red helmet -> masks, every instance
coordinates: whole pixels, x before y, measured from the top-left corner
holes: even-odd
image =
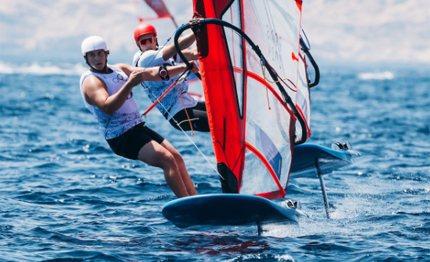
[[[153,33],[156,37],[157,35],[155,28],[150,24],[146,23],[142,23],[137,26],[134,31],[134,37],[136,42],[138,41],[139,37],[143,35]]]

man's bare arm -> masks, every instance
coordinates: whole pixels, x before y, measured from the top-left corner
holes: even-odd
[[[129,75],[133,72],[137,72],[141,73],[143,77],[143,81],[160,81],[162,80],[160,76],[159,75],[159,67],[145,68],[141,68],[135,67],[125,64],[118,64],[114,66],[116,66],[122,70],[128,75]],[[181,73],[185,71],[186,69],[186,65],[179,65],[175,66],[170,66],[166,67],[167,70],[170,77],[172,77]],[[195,63],[193,61],[193,69],[190,71],[194,73],[199,71]]]
[[[159,74],[159,67],[147,68],[146,69],[138,68],[125,64],[117,64],[116,66],[125,72],[129,77],[128,81],[122,86],[118,92],[112,95],[108,95],[106,84],[100,79],[94,76],[88,77],[84,82],[83,89],[86,101],[91,105],[96,106],[105,113],[110,115],[117,111],[125,102],[128,98],[133,88],[144,81],[160,81],[162,80]],[[186,65],[179,65],[177,66],[171,66],[166,68],[170,77],[180,74],[186,70]],[[193,67],[191,72],[195,73],[198,72],[198,68],[194,62],[192,62]]]
[[[190,49],[192,50],[188,49],[182,51],[182,52],[188,61],[197,60],[198,58],[198,53],[197,48],[193,49]],[[183,62],[181,58],[180,62]]]
[[[112,114],[120,108],[124,104],[131,92],[133,88],[136,81],[134,78],[126,82],[122,88],[116,93],[112,95],[108,95],[106,84],[101,80],[95,76],[91,76],[84,81],[83,89],[86,101],[90,104],[98,107],[102,111],[107,114]]]
[[[192,45],[195,40],[195,35],[192,33],[180,39],[179,38],[178,42],[180,49],[183,50]],[[166,61],[177,53],[174,44],[172,44],[168,46],[163,48],[163,59]],[[191,59],[194,60],[196,59]]]

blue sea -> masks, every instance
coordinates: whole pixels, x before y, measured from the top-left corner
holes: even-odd
[[[115,155],[103,139],[96,122],[84,106],[79,93],[79,77],[86,67],[83,63],[73,64],[14,64],[0,62],[0,243],[0,261],[290,261],[430,261],[430,65],[401,66],[387,65],[321,65],[321,84],[311,89],[312,110],[311,117],[312,136],[309,142],[328,147],[335,142],[350,142],[354,149],[362,154],[354,163],[325,176],[331,219],[326,218],[323,200],[318,179],[306,178],[289,179],[287,198],[300,202],[302,210],[307,214],[297,225],[268,225],[259,237],[255,227],[216,228],[212,230],[179,229],[161,215],[162,206],[175,198],[165,182],[162,171],[137,161],[128,160]],[[199,133],[185,135],[171,127],[158,112],[152,110],[147,119],[147,124],[170,141],[182,155],[199,194],[221,193],[219,177],[211,166],[215,161],[210,135]],[[141,87],[136,87],[133,93],[142,113],[150,104]]]

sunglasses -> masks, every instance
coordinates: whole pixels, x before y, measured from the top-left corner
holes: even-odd
[[[156,37],[152,37],[148,38],[142,39],[139,41],[141,45],[145,45],[149,43],[147,42],[151,43],[155,42]]]

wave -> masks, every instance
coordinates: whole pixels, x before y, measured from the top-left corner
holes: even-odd
[[[366,80],[390,80],[394,78],[395,77],[394,73],[393,73],[389,71],[385,71],[385,72],[360,73],[358,76],[359,79]]]
[[[49,63],[40,64],[35,62],[29,65],[13,65],[4,63],[0,61],[0,74],[21,74],[44,75],[80,75],[88,69],[79,63],[73,64],[53,65]]]

